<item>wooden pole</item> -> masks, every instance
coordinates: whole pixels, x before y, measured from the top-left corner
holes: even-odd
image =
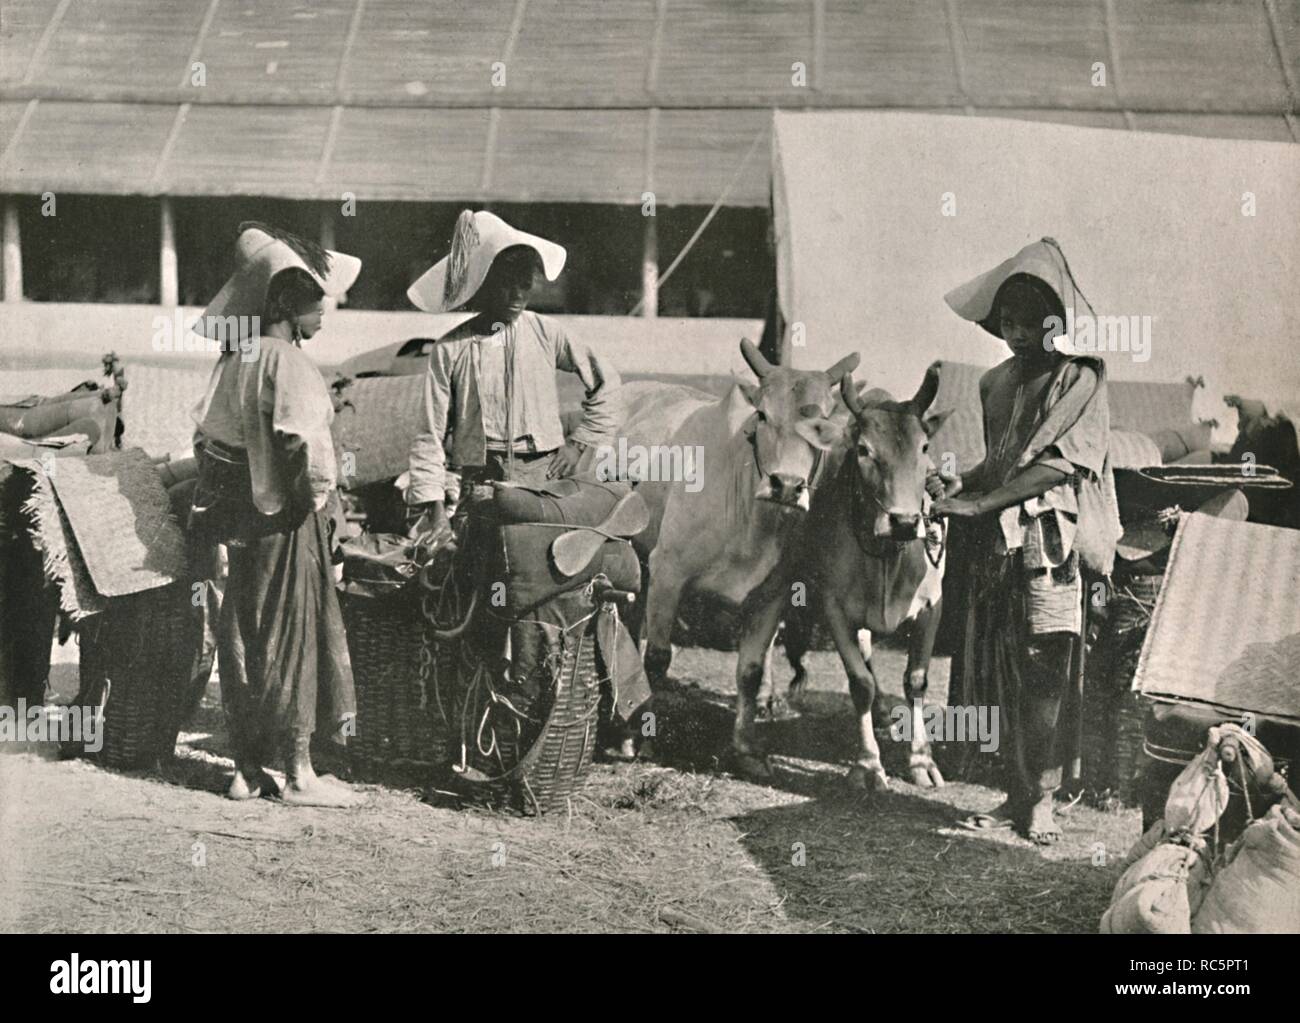
[[[3,242],[4,302],[20,302],[23,298],[22,263],[20,229],[17,204],[14,199],[6,199],[4,206]]]
[[[641,316],[648,318],[657,318],[659,302],[658,298],[659,278],[656,215],[643,216],[643,247]]]
[[[336,246],[334,213],[332,205],[326,204],[321,209],[319,228],[319,242],[322,247],[328,250],[334,250]],[[324,301],[326,309],[331,309],[342,303],[346,303],[346,294],[336,299],[326,296]]]
[[[160,201],[161,224],[160,265],[160,300],[162,307],[173,308],[179,305],[178,267],[175,240],[174,213],[171,198],[163,196]]]

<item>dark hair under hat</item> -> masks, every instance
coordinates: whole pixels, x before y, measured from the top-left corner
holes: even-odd
[[[1008,291],[1014,287],[1027,287],[1043,302],[1048,311],[1048,315],[1058,317],[1063,327],[1065,322],[1065,311],[1064,304],[1054,288],[1041,278],[1032,274],[1021,272],[1010,275],[999,287],[995,295],[989,314],[979,325],[996,336],[1001,336],[1000,316],[1002,303]]]

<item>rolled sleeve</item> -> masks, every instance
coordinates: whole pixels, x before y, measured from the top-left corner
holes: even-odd
[[[451,395],[451,376],[446,347],[435,345],[429,357],[428,368],[424,375],[424,428],[414,439],[409,457],[410,485],[407,496],[407,504],[421,504],[444,500],[446,495],[446,459],[444,445]]]
[[[577,374],[584,384],[583,418],[570,436],[573,441],[590,446],[604,442],[616,432],[622,420],[621,380],[617,371],[607,359],[603,359],[592,349],[582,342],[570,338],[566,332],[560,331],[556,343],[556,368]]]

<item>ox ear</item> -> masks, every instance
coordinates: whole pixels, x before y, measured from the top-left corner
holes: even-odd
[[[843,435],[843,426],[828,418],[800,420],[794,427],[795,431],[814,448],[824,451],[830,451]]]
[[[924,419],[926,411],[930,408],[937,394],[940,381],[940,363],[936,361],[928,367],[920,387],[909,403],[916,415],[920,418]]]
[[[740,344],[741,352],[746,362],[757,377],[761,380],[774,368],[754,344],[747,338],[742,338]]]
[[[850,374],[858,365],[860,361],[860,353],[853,352],[840,360],[826,371],[826,375],[833,383],[840,380],[846,374]]]
[[[760,395],[759,386],[736,379],[725,400],[728,418],[738,415],[745,417],[752,415],[758,406]]]
[[[923,429],[927,437],[933,437],[940,429],[949,417],[951,416],[955,409],[948,409],[927,418],[922,417],[922,423]]]

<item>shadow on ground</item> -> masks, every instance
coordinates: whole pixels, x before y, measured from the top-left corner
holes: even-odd
[[[948,786],[945,800],[921,796],[909,786],[895,782],[897,790],[869,797],[852,795],[840,787],[823,787],[821,796],[798,804],[759,808],[732,818],[747,852],[761,865],[783,896],[786,917],[837,930],[880,932],[1092,932],[1105,909],[1118,872],[1116,855],[1094,865],[1085,835],[1082,848],[1054,850],[1050,857],[1014,836],[967,834],[955,825],[970,809],[947,801],[969,786]],[[1112,842],[1121,856],[1127,837]]]

